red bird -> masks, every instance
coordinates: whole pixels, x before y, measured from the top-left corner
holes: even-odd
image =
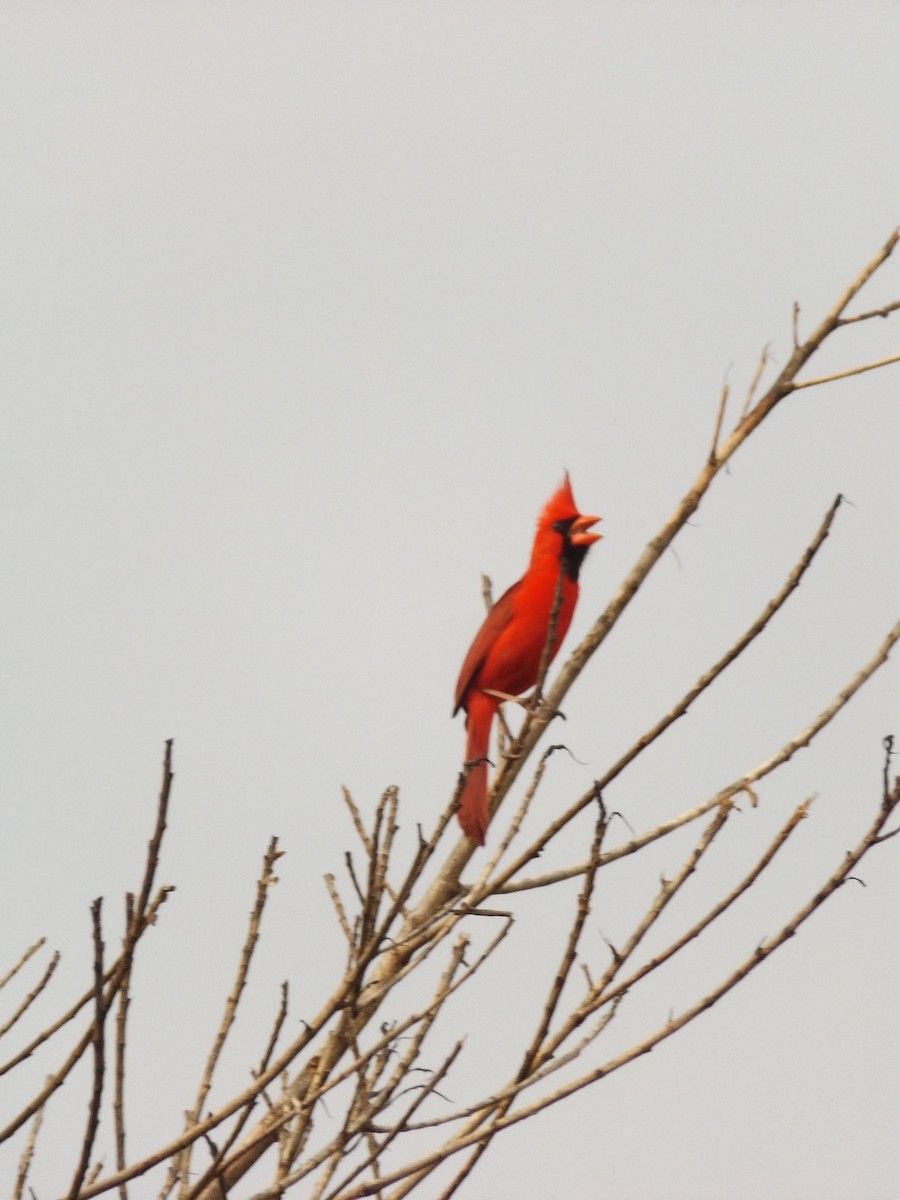
[[[578,574],[587,551],[603,535],[589,530],[601,518],[578,513],[567,472],[562,485],[547,503],[539,518],[529,566],[522,579],[507,590],[491,609],[466,655],[456,688],[454,713],[465,709],[467,734],[466,761],[472,764],[462,795],[458,815],[464,834],[483,847],[489,819],[487,756],[492,723],[501,701],[486,693],[485,689],[517,696],[536,684],[549,631],[556,591],[562,571],[562,595],[550,657],[551,661],[569,629],[579,591]]]

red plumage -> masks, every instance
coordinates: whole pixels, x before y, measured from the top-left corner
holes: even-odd
[[[539,517],[529,566],[523,578],[507,590],[492,607],[468,651],[457,683],[454,712],[465,709],[467,734],[466,761],[473,764],[460,800],[459,821],[466,835],[482,846],[489,821],[488,774],[487,757],[492,723],[501,701],[485,693],[484,688],[517,696],[536,684],[548,635],[556,590],[562,571],[562,595],[550,657],[554,656],[570,625],[578,595],[578,574],[588,548],[603,535],[589,530],[601,518],[580,513],[575,505],[568,474]]]

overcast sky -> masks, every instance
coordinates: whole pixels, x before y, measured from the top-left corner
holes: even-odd
[[[603,514],[604,539],[588,557],[569,647],[583,634],[703,464],[724,379],[741,396],[764,344],[786,361],[794,300],[809,330],[900,221],[900,7],[891,3],[147,3],[7,4],[0,15],[0,253],[2,257],[0,522],[4,559],[0,782],[4,816],[0,974],[41,934],[64,955],[52,992],[12,1050],[88,984],[91,899],[105,895],[112,947],[122,892],[136,886],[152,821],[164,738],[174,735],[177,781],[161,877],[179,888],[144,948],[135,1007],[130,1136],[135,1155],[173,1135],[191,1098],[233,971],[263,849],[274,832],[285,850],[254,980],[222,1080],[244,1084],[289,976],[296,1023],[330,992],[341,951],[322,882],[354,839],[339,797],[346,784],[368,815],[387,784],[399,785],[404,844],[446,804],[462,759],[463,728],[449,716],[457,670],[481,616],[480,572],[502,590],[525,568],[536,514],[568,467],[580,507]],[[529,829],[572,801],[725,650],[778,589],[838,490],[850,499],[809,576],[759,644],[606,798],[639,831],[699,801],[769,756],[816,715],[871,655],[900,614],[899,366],[790,397],[723,476],[566,701],[566,738],[579,762],[558,757]],[[630,1068],[496,1141],[461,1197],[893,1200],[900,1194],[899,845],[893,841],[785,948],[718,1008]],[[744,813],[668,929],[675,930],[739,875],[796,802],[817,793],[814,814],[763,890],[624,1016],[610,1047],[657,1026],[747,954],[832,872],[878,803],[884,734],[900,734],[898,659]],[[534,948],[558,938],[574,893],[517,898],[522,937],[445,1034],[470,1036],[447,1090],[458,1101],[505,1077],[546,985]],[[616,940],[691,839],[601,880],[586,949],[602,961],[602,933]],[[84,1122],[84,1097],[71,1083],[49,1108],[33,1187],[46,1200],[71,1179],[70,1134]],[[814,375],[900,352],[900,318],[846,329],[817,362]],[[900,259],[887,264],[856,310],[900,299]],[[587,818],[541,860],[558,866],[586,856]],[[30,1095],[71,1042],[67,1040],[17,1084]],[[0,1148],[0,1190],[7,1191],[22,1140]],[[104,1126],[97,1149],[113,1163],[112,1133]]]

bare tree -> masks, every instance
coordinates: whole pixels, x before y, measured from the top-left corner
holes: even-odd
[[[84,995],[0,1066],[7,1075],[38,1051],[48,1057],[68,1029],[82,1022],[74,1045],[0,1133],[0,1141],[18,1135],[23,1143],[12,1196],[23,1198],[47,1105],[81,1060],[92,1055],[86,1125],[71,1153],[70,1200],[84,1200],[116,1190],[126,1200],[129,1183],[155,1170],[161,1199],[212,1200],[227,1195],[257,1162],[269,1180],[252,1200],[275,1200],[301,1181],[316,1200],[352,1200],[371,1195],[398,1200],[426,1184],[419,1194],[435,1195],[434,1170],[448,1163],[452,1175],[439,1195],[451,1197],[500,1132],[614,1073],[682,1029],[746,979],[852,877],[862,859],[900,830],[888,827],[900,802],[900,779],[891,777],[892,738],[885,737],[881,789],[869,799],[856,846],[823,870],[821,883],[796,911],[780,914],[777,931],[734,962],[716,983],[622,1051],[604,1054],[604,1033],[651,976],[698,938],[758,882],[811,812],[812,799],[801,800],[749,870],[737,875],[710,907],[647,958],[640,955],[648,935],[691,876],[704,867],[714,843],[744,797],[756,808],[758,783],[781,769],[798,749],[809,746],[885,662],[900,636],[898,622],[826,707],[766,758],[690,808],[611,847],[605,792],[763,633],[809,571],[840,510],[837,496],[780,588],[728,650],[529,845],[515,851],[523,818],[540,786],[553,745],[538,755],[538,743],[577,678],[730,460],[780,403],[797,393],[900,361],[900,354],[816,377],[800,377],[812,357],[844,327],[892,315],[900,302],[846,316],[848,306],[896,247],[895,232],[805,341],[799,337],[795,306],[793,352],[762,395],[757,396],[770,361],[764,351],[733,424],[728,427],[729,392],[724,389],[698,476],[545,693],[525,708],[523,724],[503,755],[491,789],[495,815],[522,773],[532,772],[507,822],[491,826],[495,847],[470,880],[462,880],[475,846],[461,837],[438,863],[466,774],[428,836],[422,830],[411,862],[399,862],[395,845],[399,800],[396,788],[387,788],[368,827],[349,793],[344,796],[361,850],[346,855],[344,884],[325,876],[346,958],[341,977],[297,1038],[284,1040],[289,995],[285,983],[272,1028],[260,1031],[261,1052],[250,1085],[230,1093],[216,1084],[216,1071],[245,989],[280,851],[273,837],[265,854],[235,979],[181,1134],[139,1161],[128,1159],[124,1094],[130,989],[134,957],[172,889],[155,882],[172,793],[172,744],[167,742],[156,819],[140,888],[126,897],[122,949],[108,961],[99,899],[92,905],[94,982]],[[486,985],[499,944],[519,931],[509,913],[484,906],[515,891],[556,888],[572,878],[581,881],[569,922],[556,945],[542,946],[540,966],[550,975],[544,1004],[510,1077],[497,1079],[476,1101],[460,1108],[435,1100],[464,1047],[446,1002],[476,978]],[[599,966],[581,944],[600,870],[695,823],[699,832],[676,872],[655,884],[653,899]],[[577,862],[540,874],[540,852],[585,810],[593,812],[593,833]],[[7,1036],[25,1012],[44,1000],[58,959],[52,956],[36,984],[0,1028]],[[115,1170],[93,1163],[98,1123],[107,1109],[115,1132]],[[0,986],[42,959],[44,940],[25,951]],[[438,1027],[451,1047],[436,1067],[423,1048]],[[424,1000],[406,1006],[398,985],[414,976]],[[324,1133],[313,1122],[326,1096],[333,1116]],[[399,1016],[380,1024],[375,1021],[389,995]]]

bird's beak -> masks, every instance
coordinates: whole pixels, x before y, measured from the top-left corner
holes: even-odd
[[[570,537],[571,544],[588,547],[602,538],[602,534],[590,531],[590,527],[602,519],[598,516],[584,514],[577,517],[571,526]]]

